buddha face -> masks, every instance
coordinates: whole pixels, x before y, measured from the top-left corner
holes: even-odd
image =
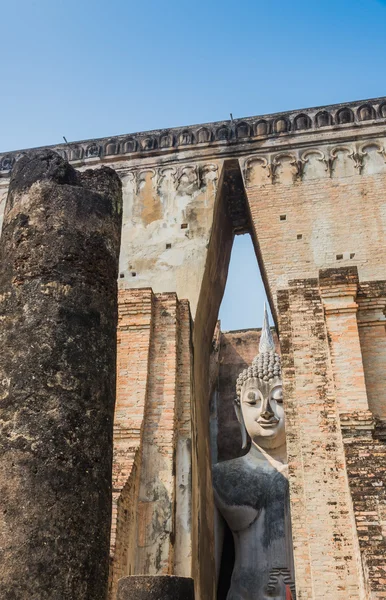
[[[285,417],[283,407],[282,382],[279,376],[266,382],[256,378],[251,378],[246,380],[242,388],[240,398],[240,406],[237,414],[239,421],[242,419],[247,432],[254,444],[264,449],[270,449],[277,448],[285,444]]]

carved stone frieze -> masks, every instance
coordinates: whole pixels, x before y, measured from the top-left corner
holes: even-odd
[[[143,169],[136,172],[136,184],[137,182],[136,190],[137,195],[145,185],[149,177],[150,176],[152,180],[155,180],[156,174],[156,170],[151,168],[147,168],[149,169]]]
[[[289,153],[281,153],[273,156],[271,163],[271,180],[274,184],[280,180],[287,183],[292,182],[301,177],[302,170],[301,163],[295,154]]]
[[[360,162],[358,158],[358,154],[353,146],[338,146],[331,150],[329,159],[330,173],[331,176],[337,175],[344,176],[355,174],[356,169],[360,173]]]
[[[157,192],[159,193],[165,189],[165,187],[171,187],[175,190],[177,178],[177,169],[173,167],[165,167],[157,170]]]
[[[371,140],[361,144],[356,143],[309,149],[305,151],[282,152],[266,155],[259,154],[247,157],[243,163],[243,173],[246,186],[263,185],[269,182],[290,184],[302,179],[315,179],[327,177],[346,177],[357,174],[364,174],[382,172],[386,169],[386,152],[385,147],[380,140]]]
[[[204,144],[213,144],[214,146],[243,144],[248,140],[289,136],[302,136],[311,132],[322,136],[330,130],[335,132],[341,128],[348,130],[372,124],[382,124],[386,118],[386,98],[377,98],[368,101],[334,105],[322,108],[312,108],[304,110],[210,123],[209,124],[138,133],[101,139],[67,143],[53,146],[56,151],[61,151],[71,162],[87,159],[102,159],[106,157],[134,155],[150,152],[160,154],[164,152],[183,150]],[[22,153],[18,151],[0,155],[0,171],[6,174],[10,171],[13,163]]]
[[[93,143],[87,147],[86,156],[89,157],[99,157],[101,153],[101,147],[100,145],[96,143]]]
[[[177,191],[184,193],[192,193],[199,188],[199,173],[197,165],[185,165],[187,166],[182,166],[177,169]]]
[[[218,165],[209,163],[199,167],[200,187],[205,186],[211,181],[215,188],[217,188],[218,176]]]
[[[301,164],[302,162],[302,178],[309,179],[315,179],[329,175],[329,165],[324,153],[320,150],[316,149],[312,149],[302,153],[300,159]]]
[[[216,188],[218,179],[218,165],[211,163],[198,165],[180,165],[178,168],[173,165],[155,168],[143,168],[128,170],[120,170],[118,171],[122,179],[125,179],[134,193],[138,194],[144,186],[150,177],[157,192],[160,193],[166,186],[172,189],[176,192],[189,194],[207,186],[210,180]]]
[[[245,183],[247,187],[249,186],[262,184],[268,182],[271,177],[272,171],[267,159],[267,158],[260,156],[256,156],[247,159],[244,164],[244,171]]]

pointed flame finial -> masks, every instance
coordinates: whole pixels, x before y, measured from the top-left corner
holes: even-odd
[[[247,380],[251,378],[255,378],[267,382],[276,378],[281,378],[281,369],[280,356],[275,351],[275,346],[271,330],[269,324],[267,309],[265,303],[264,308],[264,319],[259,346],[259,352],[252,362],[251,366],[243,370],[238,376],[236,384],[236,391],[237,397],[235,401],[239,404],[242,387]]]
[[[264,320],[261,335],[259,346],[259,354],[266,353],[275,352],[275,346],[271,330],[269,324],[269,322],[267,310],[266,303],[264,303]]]

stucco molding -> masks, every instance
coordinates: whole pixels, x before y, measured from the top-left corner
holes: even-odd
[[[353,134],[357,135],[371,126],[386,125],[386,98],[376,98],[370,100],[312,108],[210,123],[159,130],[60,144],[51,147],[71,162],[78,164],[94,164],[106,160],[112,161],[151,156],[162,156],[194,150],[202,152],[206,148],[222,151],[230,146],[232,153],[253,143],[279,139],[284,143],[286,138],[290,138],[292,143],[300,143],[310,135],[322,138],[340,133]],[[26,150],[22,150],[0,154],[0,172],[6,176],[10,171],[14,163]]]

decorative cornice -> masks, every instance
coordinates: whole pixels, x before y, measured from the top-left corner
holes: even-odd
[[[278,113],[176,128],[143,132],[91,140],[87,140],[50,146],[69,161],[94,164],[101,160],[123,160],[157,155],[160,156],[178,152],[209,147],[232,148],[255,141],[295,136],[300,138],[306,134],[315,134],[340,131],[359,131],[362,126],[386,124],[386,97],[361,101]],[[4,177],[9,173],[14,163],[26,150],[20,150],[7,153],[0,154],[0,171]],[[360,168],[360,158],[358,158],[358,168]]]

